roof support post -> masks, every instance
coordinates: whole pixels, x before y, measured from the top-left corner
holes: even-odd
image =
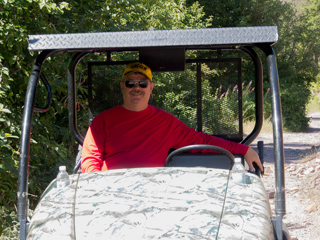
[[[262,128],[263,122],[263,70],[261,61],[259,57],[255,51],[250,47],[241,47],[240,50],[246,53],[250,56],[253,61],[255,68],[255,101],[257,105],[255,108],[255,113],[256,121],[255,126],[253,130],[241,143],[248,145],[250,145],[259,134]]]
[[[201,84],[202,86],[201,75],[201,63],[198,62],[197,65],[197,100],[197,123],[198,127],[197,131],[202,132],[202,126],[203,128],[202,119],[202,91]]]
[[[30,150],[31,128],[33,110],[35,99],[35,94],[40,73],[42,63],[39,56],[35,64],[31,75],[29,81],[25,102],[24,107],[23,118],[22,122],[21,145],[20,155],[19,170],[19,175],[18,190],[17,197],[18,219],[20,223],[20,240],[25,240],[26,238],[28,225],[27,221],[28,205],[28,180],[29,168]]]
[[[283,236],[282,229],[283,229],[282,222],[283,217],[286,213],[285,196],[285,182],[284,161],[285,163],[284,154],[283,132],[282,121],[282,113],[280,95],[279,79],[277,70],[276,59],[274,51],[271,47],[263,50],[267,56],[268,77],[270,84],[271,99],[272,113],[273,133],[274,141],[274,151],[275,173],[275,224],[275,228],[277,236],[277,239],[282,240]]]
[[[84,139],[84,138],[79,132],[77,128],[76,122],[77,122],[76,101],[76,85],[75,81],[76,75],[76,67],[79,62],[87,53],[77,53],[72,59],[68,69],[68,73],[67,77],[68,83],[68,96],[69,126],[71,131],[77,142],[81,145],[83,145]]]
[[[22,122],[21,141],[19,163],[18,192],[17,195],[18,220],[20,223],[20,240],[25,240],[27,235],[28,227],[27,212],[28,214],[28,179],[29,171],[30,149],[32,118],[34,109],[35,101],[36,90],[38,82],[39,77],[41,73],[41,69],[42,65],[46,58],[53,54],[53,53],[57,51],[43,51],[37,58],[31,74],[29,80],[25,101]]]

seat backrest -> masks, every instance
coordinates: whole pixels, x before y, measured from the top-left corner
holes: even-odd
[[[232,166],[232,164],[231,159],[227,156],[222,154],[214,153],[185,153],[178,155],[173,158],[169,165],[171,167],[199,167],[214,168],[230,170]],[[238,155],[234,156],[243,159],[243,156]]]

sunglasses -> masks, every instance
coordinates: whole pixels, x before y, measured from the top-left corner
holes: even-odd
[[[126,80],[125,82],[125,86],[128,88],[133,88],[136,84],[137,83],[138,83],[140,88],[147,88],[147,87],[149,83],[149,81],[147,80]]]

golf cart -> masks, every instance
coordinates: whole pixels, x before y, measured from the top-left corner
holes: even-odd
[[[33,35],[29,36],[29,50],[40,52],[35,62],[27,91],[23,115],[19,172],[18,199],[18,217],[20,224],[20,239],[226,239],[290,239],[282,220],[285,208],[284,160],[280,95],[275,53],[272,47],[278,40],[278,32],[276,26],[256,27],[166,30],[69,34]],[[96,115],[111,107],[121,104],[122,97],[119,88],[119,80],[126,63],[138,61],[147,64],[153,71],[156,86],[153,93],[152,104],[173,114],[196,130],[250,146],[259,134],[263,123],[263,67],[259,55],[264,54],[270,87],[274,144],[275,179],[276,187],[275,211],[273,215],[258,169],[253,173],[245,171],[238,175],[234,168],[239,162],[244,163],[243,156],[234,156],[226,150],[206,145],[195,145],[170,151],[165,167],[121,169],[81,174],[80,157],[75,158],[75,167],[68,186],[57,188],[55,178],[49,185],[43,194],[30,222],[28,218],[28,169],[30,154],[30,136],[33,111],[44,112],[50,107],[51,90],[47,75],[49,70],[44,71],[43,65],[46,59],[55,57],[58,53],[71,57],[67,75],[69,121],[70,129],[81,150],[86,129]],[[254,86],[254,126],[250,132],[244,133],[245,113],[248,109],[244,100],[244,75],[252,79]],[[36,89],[40,78],[48,92],[46,106],[42,108],[35,105]],[[77,121],[77,98],[86,98],[87,123]],[[77,67],[81,67],[87,94],[79,94],[76,82],[78,76]],[[212,150],[219,153],[200,153],[193,150]],[[260,142],[259,149],[260,158],[263,159],[263,146]],[[245,68],[254,70],[252,74],[245,72]],[[249,58],[253,68],[247,67]]]

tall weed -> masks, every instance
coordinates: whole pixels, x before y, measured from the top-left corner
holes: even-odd
[[[18,239],[19,235],[19,223],[17,220],[17,216],[15,212],[13,211],[9,211],[4,207],[0,207],[0,240],[14,240]]]

